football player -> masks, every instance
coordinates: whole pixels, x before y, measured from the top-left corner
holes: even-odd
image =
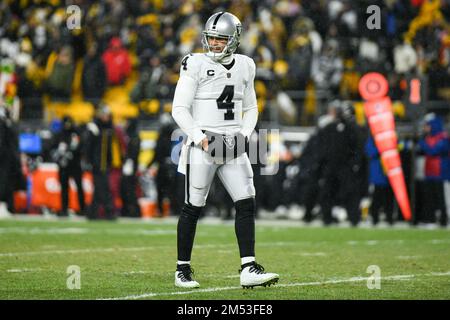
[[[210,187],[216,172],[232,199],[236,208],[235,229],[241,260],[240,283],[243,287],[266,286],[276,283],[279,278],[278,274],[265,272],[263,267],[255,261],[255,192],[252,168],[246,150],[246,142],[256,126],[258,116],[256,96],[254,88],[255,64],[253,60],[245,55],[234,54],[239,45],[242,26],[238,18],[227,12],[214,13],[207,21],[202,36],[202,43],[206,52],[186,55],[181,62],[180,74],[173,101],[172,117],[188,137],[182,148],[178,170],[185,175],[185,202],[177,225],[177,240],[178,258],[175,276],[175,286],[186,288],[199,287],[199,283],[193,279],[193,271],[191,267],[191,257],[197,222],[202,209],[205,205]]]

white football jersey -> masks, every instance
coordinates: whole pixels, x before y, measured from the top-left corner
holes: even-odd
[[[201,129],[223,134],[232,134],[238,132],[242,126],[242,113],[258,106],[254,89],[255,65],[253,60],[245,55],[235,54],[229,69],[202,53],[188,54],[182,60],[180,71],[180,80],[184,77],[190,77],[189,81],[178,81],[172,106],[182,106],[190,108],[191,114],[197,126]]]

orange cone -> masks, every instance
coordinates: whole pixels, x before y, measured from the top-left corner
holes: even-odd
[[[376,72],[372,72],[365,75],[360,79],[359,86],[359,91],[361,95],[365,100],[369,101],[384,97],[388,94],[389,87],[388,83],[384,76]]]
[[[374,137],[375,143],[380,154],[382,154],[387,151],[391,150],[395,150],[397,147],[397,139],[396,132],[394,131],[387,131],[383,132],[380,132],[374,135]]]
[[[378,133],[386,131],[395,131],[395,124],[393,114],[390,112],[386,112],[372,116],[368,119],[369,125],[371,129],[372,134],[375,135]]]
[[[387,112],[392,114],[392,108],[391,99],[388,97],[383,97],[374,99],[365,102],[364,106],[364,110],[368,118],[373,116],[375,115],[382,114]]]
[[[396,168],[401,168],[401,163],[400,156],[397,150],[391,150],[384,152],[381,156],[381,160],[383,164],[383,165],[387,172]]]
[[[388,171],[388,178],[401,211],[404,218],[407,221],[411,220],[411,210],[409,200],[407,193],[403,172],[401,167]]]
[[[366,101],[364,104],[364,110],[376,145],[379,152],[391,186],[405,220],[411,220],[411,210],[399,154],[397,148],[397,136],[395,130],[395,125],[390,98],[385,95],[388,93],[388,82],[380,73],[369,73],[362,77],[359,84],[359,90],[361,95]]]
[[[414,104],[419,104],[421,101],[421,96],[420,91],[421,83],[419,79],[412,79],[410,83],[410,102]]]

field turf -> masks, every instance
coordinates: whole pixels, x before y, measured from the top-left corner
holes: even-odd
[[[450,229],[425,230],[407,226],[392,228],[306,227],[297,222],[258,220],[256,238],[257,261],[265,267],[266,271],[280,273],[279,283],[270,287],[258,287],[252,290],[240,288],[238,271],[240,264],[233,222],[224,223],[209,219],[200,220],[193,252],[192,265],[195,271],[195,278],[201,285],[200,289],[184,290],[173,285],[176,259],[176,218],[147,220],[130,220],[89,222],[84,220],[12,219],[0,220],[0,299],[107,299],[206,300],[252,300],[357,299],[450,299]],[[78,283],[71,266],[81,270]],[[380,273],[378,290],[374,271],[377,267]],[[79,283],[81,289],[68,289]]]

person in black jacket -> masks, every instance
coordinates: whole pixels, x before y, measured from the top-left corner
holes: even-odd
[[[73,121],[68,115],[63,118],[63,127],[61,132],[57,135],[56,134],[51,154],[53,160],[57,163],[59,170],[59,176],[61,187],[62,211],[58,214],[61,216],[68,216],[69,192],[69,179],[73,178],[76,184],[80,211],[79,214],[84,214],[85,206],[85,200],[82,185],[81,151],[82,146],[80,134]]]
[[[357,226],[360,220],[361,216],[359,208],[360,196],[360,192],[359,175],[364,155],[359,139],[359,133],[355,123],[346,116],[346,112],[341,102],[335,102],[330,105],[329,111],[332,121],[319,131],[318,135],[319,157],[319,163],[321,170],[321,175],[324,182],[322,190],[321,210],[324,224],[327,225],[337,221],[333,218],[331,213],[333,206],[341,205],[346,209],[348,217],[352,226]]]
[[[161,125],[154,153],[154,157],[147,167],[157,166],[156,183],[158,198],[158,203],[159,213],[162,218],[163,214],[163,204],[164,198],[169,198],[171,209],[171,214],[175,214],[180,207],[180,199],[178,199],[177,180],[177,172],[176,166],[173,162],[171,156],[172,150],[172,146],[171,136],[176,127],[166,113],[160,116]]]
[[[98,106],[103,96],[106,89],[107,83],[107,78],[105,66],[98,51],[98,47],[97,43],[93,43],[90,47],[87,54],[84,59],[83,63],[84,61],[82,76],[82,87],[84,98],[95,106]]]
[[[10,215],[10,212],[8,211],[6,206],[8,190],[8,174],[11,162],[10,151],[9,138],[8,140],[9,130],[8,121],[6,111],[4,107],[0,105],[0,154],[2,155],[0,158],[0,217],[5,217]]]
[[[6,153],[0,153],[3,158],[7,157],[8,168],[5,170],[7,174],[7,180],[8,182],[5,187],[6,192],[5,196],[9,213],[10,212],[17,212],[15,207],[14,198],[14,192],[20,190],[25,191],[27,188],[27,182],[22,170],[21,158],[19,148],[19,131],[18,124],[12,118],[11,114],[7,108],[5,109],[5,116],[4,120],[6,124]]]
[[[136,192],[137,182],[136,174],[138,166],[138,159],[140,151],[140,146],[141,142],[138,131],[138,120],[135,118],[128,120],[126,131],[127,140],[126,142],[127,148],[122,168],[121,195],[123,203],[121,216],[140,217],[140,209],[138,203]]]
[[[301,202],[305,209],[305,213],[302,220],[307,223],[311,222],[314,218],[313,214],[313,210],[318,200],[318,197],[320,190],[319,180],[320,176],[320,169],[318,159],[318,151],[319,147],[318,142],[318,131],[315,131],[306,143],[300,158],[300,170],[299,179],[301,180],[302,188]]]

